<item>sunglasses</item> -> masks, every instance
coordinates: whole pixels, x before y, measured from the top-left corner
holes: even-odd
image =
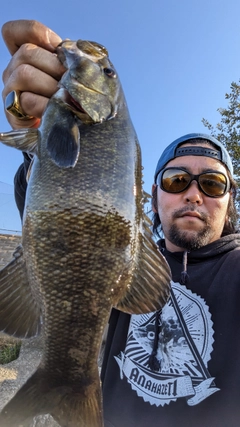
[[[197,182],[199,189],[206,195],[210,197],[221,197],[229,191],[231,186],[228,178],[225,174],[221,172],[215,171],[204,172],[197,175],[193,175],[186,170],[182,168],[174,167],[169,167],[162,170],[159,174],[157,178],[157,183],[163,191],[170,193],[180,193],[184,191],[189,187],[193,180]]]

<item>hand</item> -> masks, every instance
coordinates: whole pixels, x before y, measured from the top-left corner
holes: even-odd
[[[62,40],[59,36],[44,25],[36,21],[28,20],[18,20],[5,23],[2,28],[2,35],[8,49],[13,56],[3,73],[3,78],[4,88],[2,94],[4,102],[7,94],[14,90],[21,91],[20,100],[21,106],[24,112],[34,118],[26,120],[22,119],[20,120],[8,113],[6,115],[9,122],[13,129],[31,127],[38,127],[49,98],[57,91],[57,84],[65,70],[58,59],[54,52],[56,47]]]

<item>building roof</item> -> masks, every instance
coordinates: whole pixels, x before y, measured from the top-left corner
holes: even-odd
[[[13,235],[7,234],[0,234],[0,269],[2,269],[7,263],[11,261],[13,252],[15,251],[16,247],[20,244],[21,240],[21,236],[19,235],[11,234]]]

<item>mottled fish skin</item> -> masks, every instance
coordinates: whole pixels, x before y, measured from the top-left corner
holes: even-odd
[[[35,305],[38,309],[27,311],[32,320],[20,319],[24,326],[19,332],[12,315],[19,305],[18,298],[6,298],[4,307],[10,307],[0,319],[0,329],[19,336],[31,336],[38,331],[40,323],[40,312],[43,319],[44,349],[41,364],[35,373],[3,410],[0,416],[0,426],[5,427],[22,425],[38,414],[50,413],[62,427],[103,427],[102,401],[97,362],[102,334],[113,306],[130,313],[150,312],[162,307],[169,296],[170,269],[152,239],[149,220],[143,213],[142,171],[140,150],[135,131],[132,124],[117,73],[110,61],[106,49],[97,43],[80,41],[64,41],[58,50],[58,56],[68,69],[61,81],[59,90],[50,101],[44,115],[40,130],[35,132],[38,143],[37,150],[31,135],[29,151],[37,153],[32,166],[28,187],[23,221],[22,244],[23,249],[19,250],[17,271],[24,270],[25,283],[21,285],[32,295],[31,304],[26,301],[26,290],[22,294],[22,300],[29,307]],[[14,261],[0,272],[0,296],[12,286],[8,277],[15,277]],[[21,145],[19,133],[15,145],[14,132],[0,135],[2,142],[26,150],[27,130]]]

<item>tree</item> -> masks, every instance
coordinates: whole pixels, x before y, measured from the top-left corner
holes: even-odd
[[[234,177],[238,184],[239,189],[238,193],[240,193],[240,81],[239,79],[239,84],[232,82],[230,87],[231,91],[225,94],[225,99],[228,100],[228,104],[227,108],[219,108],[218,110],[221,116],[220,121],[215,127],[206,120],[203,117],[202,122],[206,128],[207,127],[212,135],[222,142],[227,149],[232,159],[233,164],[234,168]],[[240,206],[240,194],[238,194],[237,198],[238,206]]]

